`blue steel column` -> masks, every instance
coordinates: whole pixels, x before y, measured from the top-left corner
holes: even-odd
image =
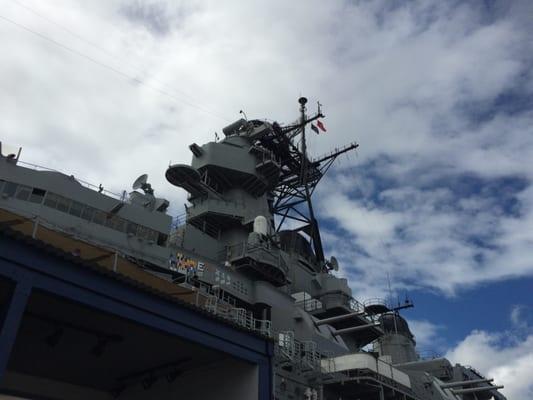
[[[17,283],[14,291],[9,303],[1,329],[0,334],[0,382],[4,375],[17,334],[27,302],[29,296],[31,291],[31,286],[24,282]]]
[[[273,343],[268,342],[270,343],[266,343],[266,355],[268,356],[258,363],[258,384],[259,400],[272,400],[274,392],[273,371],[272,361],[273,351]]]

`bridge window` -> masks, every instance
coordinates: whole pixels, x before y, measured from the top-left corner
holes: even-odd
[[[83,208],[83,204],[79,203],[80,202],[73,201],[70,208],[69,213],[70,214],[77,217],[80,217],[82,213]]]
[[[161,246],[165,246],[166,242],[167,242],[168,236],[167,235],[162,233],[158,233],[157,245]]]
[[[56,207],[59,211],[66,212],[69,210],[71,201],[68,199],[61,196],[57,196],[57,203]]]
[[[81,215],[81,219],[82,218],[90,222],[92,220],[94,213],[95,209],[89,206],[86,206],[83,210]]]
[[[33,188],[33,189],[29,198],[29,201],[35,203],[40,204],[42,203],[46,193],[46,191],[38,188]]]
[[[7,196],[7,197],[11,197],[14,196],[15,193],[18,185],[14,183],[10,182],[6,182],[6,184],[4,188],[3,194]]]
[[[17,199],[26,201],[29,197],[32,190],[32,188],[23,185],[19,185],[16,196]]]
[[[0,180],[0,192],[5,197],[15,197],[20,200],[32,202],[38,204],[44,203],[46,206],[96,224],[103,225],[111,229],[141,238],[147,241],[156,242],[160,246],[165,246],[168,238],[166,234],[161,233],[147,227],[131,222],[112,214],[107,213],[84,204],[38,188],[34,188],[24,185],[20,185],[12,182]]]
[[[58,198],[59,196],[55,194],[48,192],[45,198],[44,203],[47,206],[51,208],[56,208],[57,206]]]
[[[132,222],[128,222],[126,232],[130,235],[136,236],[139,226],[138,224]]]
[[[125,221],[121,218],[116,216],[112,216],[108,218],[107,218],[105,226],[112,229],[123,232],[125,231]]]
[[[106,220],[106,215],[104,212],[97,210],[95,210],[93,217],[92,222],[102,225],[104,225],[104,224]]]

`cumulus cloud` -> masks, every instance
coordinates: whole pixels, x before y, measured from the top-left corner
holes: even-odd
[[[426,320],[421,320],[409,319],[408,322],[410,329],[415,338],[417,352],[423,357],[428,357],[440,355],[445,348],[445,344],[441,335],[442,332],[445,328],[441,325],[435,324]]]
[[[533,334],[521,341],[517,341],[514,345],[504,346],[500,344],[502,338],[501,334],[482,331],[473,331],[445,356],[453,361],[468,365],[473,365],[486,376],[494,378],[496,384],[505,383],[505,388],[501,391],[510,399],[522,399],[533,398],[533,382],[530,374],[533,369]]]
[[[372,289],[384,294],[387,290],[385,277],[389,272],[397,289],[430,288],[453,296],[458,289],[471,287],[476,284],[532,274],[533,266],[526,256],[532,239],[528,181],[522,177],[484,178],[473,175],[437,172],[428,170],[419,174],[408,173],[398,178],[376,170],[374,166],[367,165],[368,170],[359,172],[358,176],[374,173],[373,180],[379,181],[381,186],[369,188],[363,180],[362,188],[356,183],[350,187],[342,187],[347,175],[338,178],[342,184],[331,183],[322,193],[319,203],[322,216],[335,223],[328,239],[331,251],[339,254],[347,275],[360,278],[353,280],[358,292],[368,296]],[[343,232],[336,237],[335,230],[340,226]]]
[[[473,331],[445,355],[453,362],[468,365],[472,365],[484,375],[495,379],[495,384],[504,384],[505,388],[501,391],[510,399],[525,399],[533,397],[533,381],[531,373],[533,369],[533,329],[529,326],[524,325],[524,319],[519,317],[526,306],[514,306],[510,315],[511,329],[504,332],[490,332],[477,330]]]

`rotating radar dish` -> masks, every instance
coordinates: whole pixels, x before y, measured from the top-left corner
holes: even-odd
[[[133,182],[132,189],[135,190],[142,188],[147,183],[148,175],[146,174],[144,174],[140,176]]]

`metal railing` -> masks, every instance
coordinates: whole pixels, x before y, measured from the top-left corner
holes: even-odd
[[[371,298],[364,300],[363,304],[365,307],[370,306],[378,305],[388,307],[388,305],[385,299],[381,298]]]
[[[20,160],[16,163],[38,171],[42,171],[57,172],[69,176],[75,180],[83,186],[103,194],[107,195],[116,199],[124,202],[128,200],[127,192],[125,191],[121,194],[120,194],[104,189],[103,186],[99,185],[98,186],[78,178],[73,175],[69,175],[57,170],[39,165],[21,161]]]
[[[284,273],[288,273],[288,268],[280,253],[275,253],[266,246],[251,244],[246,243],[248,242],[242,242],[228,246],[218,254],[218,261],[222,262],[235,260],[249,256],[253,259],[255,254],[261,253],[258,258],[262,259],[268,263],[276,266],[281,269]]]
[[[429,349],[422,349],[417,351],[417,354],[420,360],[429,360],[436,359],[442,357],[442,355],[433,350]]]
[[[318,300],[314,298],[308,298],[310,299],[305,298],[305,299],[298,301],[294,302],[295,306],[301,307],[303,309],[308,312],[310,312],[322,309],[323,307],[322,303]]]
[[[230,299],[225,297],[223,293],[214,293],[211,288],[206,285],[204,285],[199,288],[195,288],[197,293],[196,298],[196,305],[203,308],[213,314],[229,320],[246,329],[254,331],[266,336],[271,337],[272,335],[272,326],[270,320],[263,320],[254,318],[252,311],[239,307],[235,307],[235,305],[230,303]],[[201,296],[203,299],[199,300]]]
[[[282,361],[290,363],[293,366],[297,366],[302,372],[317,371],[321,371],[321,361],[324,355],[317,351],[318,346],[316,342],[310,340],[306,341],[299,341],[294,338],[294,331],[280,331],[278,334],[278,339],[275,344],[275,351]]]
[[[351,298],[348,303],[349,308],[355,312],[364,312],[364,305],[360,302],[353,298]]]

